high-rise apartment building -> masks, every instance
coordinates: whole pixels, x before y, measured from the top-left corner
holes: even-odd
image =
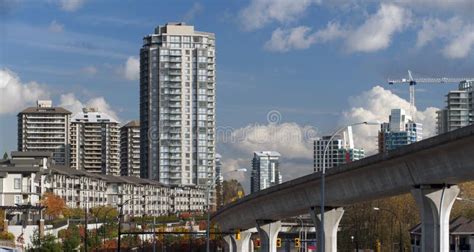
[[[222,157],[220,154],[216,153],[215,163],[216,167],[216,179],[217,177],[216,184],[216,188],[215,186],[216,192],[216,207],[219,208],[223,206],[223,185],[222,166],[222,160],[221,162]]]
[[[119,122],[108,115],[99,111],[95,108],[84,108],[83,111],[74,115],[71,120],[71,166],[72,168],[98,174],[119,175],[120,161],[120,155],[119,150],[120,146],[119,137]]]
[[[379,133],[379,152],[383,152],[392,150],[402,146],[406,145],[422,140],[422,124],[414,122],[408,114],[402,109],[392,109],[389,118],[389,122],[381,124],[381,129]]]
[[[169,23],[163,26],[158,26],[153,33],[144,37],[142,47],[140,51],[140,91],[141,177],[153,179],[165,184],[174,185],[190,185],[205,186],[215,175],[215,37],[213,33],[196,31],[193,26],[182,23]]]
[[[454,90],[449,92],[446,96],[446,106],[443,110],[437,111],[437,133],[441,134],[472,124],[474,120],[474,112],[473,89],[474,80],[460,82],[458,90]]]
[[[52,152],[54,162],[59,165],[69,165],[69,140],[70,134],[69,125],[71,117],[71,112],[61,107],[53,107],[51,100],[37,100],[37,107],[30,107],[25,109],[18,114],[18,150],[23,152],[28,151]]]
[[[357,160],[361,159],[365,157],[365,153],[364,149],[355,148],[354,145],[352,130],[352,127],[348,127],[348,129],[340,134],[334,137],[330,143],[329,141],[332,136],[324,136],[314,141],[313,152],[314,150],[314,171],[317,172],[322,171],[323,166],[323,162],[324,150],[327,147],[324,164],[325,168],[331,168]]]
[[[259,152],[254,152],[254,156],[252,160],[251,185],[251,192],[253,193],[281,183],[282,181],[282,177],[280,173],[279,166],[280,153],[273,151],[257,151]]]
[[[140,125],[138,120],[134,120],[129,122],[120,128],[120,176],[129,176],[140,177]]]

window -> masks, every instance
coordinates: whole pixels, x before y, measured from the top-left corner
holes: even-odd
[[[21,189],[21,178],[15,178],[14,181],[14,189]]]
[[[21,204],[21,196],[17,195],[15,195],[15,199],[14,200],[15,204]]]

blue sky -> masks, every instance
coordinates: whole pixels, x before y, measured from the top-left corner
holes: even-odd
[[[36,98],[51,98],[56,105],[61,104],[72,109],[87,104],[96,105],[118,117],[123,122],[138,118],[138,82],[134,62],[138,56],[142,37],[152,32],[157,25],[175,21],[183,21],[194,25],[196,29],[215,33],[217,45],[217,125],[241,129],[269,131],[269,127],[290,126],[291,131],[311,127],[320,133],[326,133],[339,124],[366,116],[375,119],[386,120],[390,107],[404,107],[409,88],[388,86],[385,81],[389,77],[404,77],[408,68],[420,76],[429,77],[472,76],[474,64],[472,49],[474,45],[473,2],[468,0],[445,1],[441,0],[388,0],[378,1],[312,0],[170,1],[47,0],[43,1],[21,0],[0,0],[0,92],[0,150],[5,151],[16,149],[16,113],[26,106],[33,105]],[[289,161],[288,166],[310,166],[310,156],[299,155],[287,150],[278,143],[269,142],[257,147],[249,139],[237,143],[221,143],[218,150],[227,158],[228,166],[249,164],[252,148],[273,148],[282,152]],[[418,86],[417,105],[421,121],[432,124],[433,110],[425,110],[430,107],[442,108],[445,94],[456,85]],[[281,119],[276,126],[267,124],[267,113],[272,110],[278,111]],[[310,150],[310,144],[296,141],[295,145],[305,144],[304,154]],[[292,151],[300,148],[290,145]]]

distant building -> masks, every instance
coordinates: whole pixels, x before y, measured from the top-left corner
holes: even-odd
[[[69,165],[69,142],[70,132],[69,125],[71,116],[71,112],[61,107],[53,107],[51,100],[37,100],[37,107],[30,107],[25,109],[18,114],[18,151],[27,151],[52,152],[55,163],[61,165]]]
[[[438,112],[437,110],[437,133],[441,134],[472,124],[474,120],[474,112],[473,89],[474,79],[469,81],[464,81],[459,84],[458,90],[454,90],[449,92],[446,96],[446,107]]]
[[[279,166],[280,153],[273,151],[261,151],[257,152],[254,152],[254,156],[252,162],[251,185],[251,192],[253,193],[281,183],[282,181],[282,177],[280,173]]]
[[[453,219],[449,222],[449,243],[450,251],[457,252],[467,252],[474,251],[474,219],[470,219],[460,216]],[[421,244],[421,240],[422,230],[421,223],[410,229],[411,245],[411,252],[422,252]]]
[[[379,152],[381,153],[387,151],[393,150],[400,147],[422,140],[422,124],[414,122],[410,116],[406,114],[403,109],[392,109],[389,118],[389,122],[381,124],[381,129],[379,132]]]
[[[315,140],[313,148],[314,152],[314,172],[322,171],[323,167],[323,163],[324,149],[328,146],[326,153],[325,162],[324,166],[327,168],[331,168],[357,160],[361,159],[365,157],[365,152],[363,149],[355,148],[354,145],[352,130],[352,127],[348,127],[348,129],[340,134],[334,137],[330,144],[329,141],[332,136],[324,136],[319,139]]]
[[[74,115],[71,120],[71,166],[72,168],[98,174],[119,175],[120,162],[119,143],[119,122],[108,115],[99,111],[95,108],[84,108],[83,111]]]
[[[140,177],[140,125],[138,120],[134,120],[129,122],[120,128],[120,176],[131,176]]]

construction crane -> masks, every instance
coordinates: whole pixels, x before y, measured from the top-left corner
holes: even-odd
[[[451,84],[455,83],[459,84],[460,82],[470,80],[474,80],[474,78],[448,78],[444,77],[440,78],[413,78],[412,72],[408,69],[408,78],[404,78],[396,80],[394,79],[389,79],[388,82],[390,85],[397,84],[408,84],[409,86],[410,106],[410,113],[413,119],[415,119],[415,88],[416,84],[420,83],[427,84]]]

